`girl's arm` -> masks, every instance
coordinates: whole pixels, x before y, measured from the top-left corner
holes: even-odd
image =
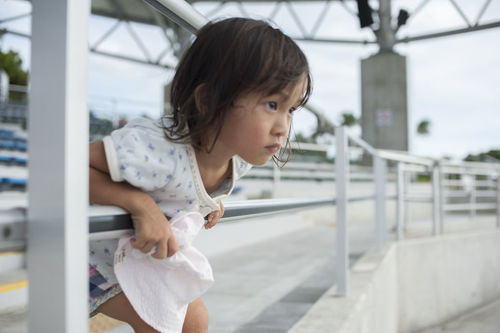
[[[135,230],[135,239],[131,245],[145,253],[150,252],[156,245],[156,250],[152,257],[158,258],[162,258],[173,255],[178,249],[177,242],[173,236],[167,219],[152,197],[141,190],[125,182],[113,182],[110,177],[105,155],[104,146],[101,140],[90,144],[89,149],[89,197],[90,202],[103,205],[113,205],[118,206],[130,212],[133,222]]]

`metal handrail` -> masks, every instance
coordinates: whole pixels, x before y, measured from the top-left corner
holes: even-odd
[[[230,201],[225,204],[225,212],[224,216],[219,223],[235,222],[239,220],[292,212],[302,209],[308,209],[330,205],[336,205],[337,200],[333,197],[325,197],[316,199],[300,198],[267,199],[236,201]],[[129,234],[133,228],[133,224],[130,216],[128,212],[118,207],[112,206],[98,206],[91,205],[89,208],[89,240],[118,238],[125,235]],[[0,211],[0,252],[25,250],[26,237],[26,208],[17,208],[5,211]],[[347,202],[355,202],[371,200],[375,197],[372,195],[350,196]],[[395,198],[395,196],[387,198],[390,200]]]
[[[185,28],[194,34],[197,34],[198,30],[210,21],[200,13],[194,9],[191,5],[186,2],[182,0],[142,0],[151,6],[162,14],[181,26]]]

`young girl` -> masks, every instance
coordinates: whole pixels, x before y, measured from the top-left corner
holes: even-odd
[[[152,257],[162,259],[171,256],[179,249],[166,216],[173,216],[180,212],[200,212],[207,220],[205,228],[212,228],[225,211],[219,199],[231,193],[235,181],[248,171],[252,165],[262,165],[272,158],[279,161],[281,148],[287,144],[293,113],[306,103],[311,91],[311,80],[306,57],[293,40],[265,22],[241,18],[231,18],[207,25],[200,30],[196,40],[181,59],[171,86],[171,101],[172,113],[157,121],[135,120],[102,141],[90,143],[90,202],[99,204],[119,206],[130,212],[135,227],[135,238],[132,242],[133,247],[145,253],[153,251]],[[100,268],[113,266],[112,260],[116,239],[99,244],[92,242],[90,246],[90,311],[94,314],[100,312],[130,324],[136,332],[157,332],[139,317],[118,284],[109,283],[100,272]],[[208,328],[207,310],[199,298],[189,304],[182,332],[206,332]]]

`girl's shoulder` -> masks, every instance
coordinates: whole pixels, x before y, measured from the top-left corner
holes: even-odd
[[[171,123],[171,119],[163,117],[159,119],[141,118],[135,118],[131,120],[123,127],[111,133],[113,137],[121,137],[119,138],[129,137],[136,141],[152,141],[164,147],[170,146],[172,147],[176,147],[183,144],[170,141],[165,134],[165,128]]]
[[[162,129],[160,120],[155,120],[147,118],[135,118],[128,121],[126,125],[117,131],[128,132],[134,132],[148,134],[153,135],[157,135],[162,134],[163,130]]]

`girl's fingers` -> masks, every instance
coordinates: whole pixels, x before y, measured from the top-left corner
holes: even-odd
[[[171,236],[168,240],[167,249],[167,257],[169,257],[173,255],[178,251],[179,247],[175,237]]]
[[[157,244],[157,245],[155,253],[151,256],[158,259],[163,259],[168,256],[167,255],[168,250],[166,241],[162,241]]]
[[[138,239],[134,237],[134,238],[131,239],[132,248],[133,247],[140,250],[146,245],[146,242],[142,240]]]
[[[157,244],[152,242],[146,242],[146,243],[141,249],[140,248],[141,252],[145,253],[149,253]]]
[[[217,223],[220,218],[220,216],[218,212],[211,212],[208,217],[208,221],[205,225],[205,228],[208,229],[212,227]]]

